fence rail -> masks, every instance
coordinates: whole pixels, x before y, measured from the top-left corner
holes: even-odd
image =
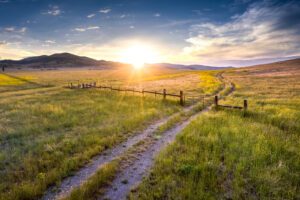
[[[244,103],[243,107],[239,106],[227,105],[222,105],[218,104],[218,96],[215,96],[215,101],[214,99],[215,103],[215,106],[216,108],[221,107],[227,108],[242,109],[245,111],[243,112],[247,111],[248,107],[248,103],[246,99],[242,102]]]
[[[104,85],[97,86],[97,83],[95,82],[93,83],[85,83],[79,84],[78,82],[78,87],[76,87],[81,89],[92,88],[100,88],[108,89],[116,91],[122,91],[127,92],[140,93],[144,95],[146,93],[151,94],[155,94],[155,98],[157,94],[158,95],[162,95],[165,100],[167,96],[176,97],[180,99],[180,104],[184,106],[185,100],[184,101],[185,98],[182,90],[179,94],[175,94],[167,93],[166,89],[163,89],[163,92],[152,91],[142,90],[128,89],[114,88],[111,86],[102,86]],[[68,86],[70,89],[77,88],[72,84],[74,83],[69,83]]]

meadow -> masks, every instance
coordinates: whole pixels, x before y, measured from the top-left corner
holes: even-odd
[[[59,185],[61,180],[65,177],[70,176],[93,157],[108,149],[137,134],[146,127],[153,122],[166,117],[183,109],[177,99],[155,99],[153,95],[142,96],[97,89],[88,89],[84,90],[76,89],[71,90],[65,86],[70,82],[92,82],[97,81],[98,84],[111,85],[118,87],[148,88],[152,90],[161,90],[165,88],[169,91],[176,93],[182,90],[199,95],[204,94],[204,89],[197,90],[197,87],[201,88],[201,80],[209,79],[214,80],[206,87],[211,90],[222,88],[222,83],[215,77],[216,72],[202,74],[198,72],[183,72],[174,70],[133,72],[108,70],[54,70],[50,71],[30,70],[9,71],[0,75],[0,142],[1,146],[0,157],[0,199],[35,199],[43,194],[50,185]],[[176,81],[178,87],[174,88]]]
[[[150,172],[137,187],[131,189],[127,199],[298,199],[300,173],[300,134],[300,76],[299,64],[291,63],[286,66],[281,64],[239,69],[231,69],[219,71],[205,71],[153,70],[147,69],[139,71],[126,70],[20,70],[10,71],[0,76],[0,142],[1,146],[0,157],[0,199],[36,199],[42,196],[49,187],[55,185],[59,186],[62,179],[73,174],[97,155],[140,133],[148,126],[175,113],[179,113],[154,130],[153,134],[160,135],[204,108],[202,104],[187,113],[183,112],[184,107],[179,105],[178,99],[169,97],[165,100],[160,97],[155,98],[153,94],[145,95],[119,92],[102,89],[69,89],[67,84],[87,83],[96,82],[101,85],[140,90],[161,91],[166,88],[168,92],[176,94],[182,89],[185,95],[197,96],[210,95],[205,106],[210,106],[212,95],[217,94],[222,97],[221,104],[242,106],[244,98],[248,100],[248,111],[219,108],[201,115],[190,123],[176,138],[172,143],[155,158],[155,163]],[[130,148],[123,156],[104,165],[80,187],[73,190],[65,199],[94,199],[100,195],[124,166],[132,161],[135,154],[149,145],[147,139]]]
[[[300,72],[299,63],[286,62],[273,65],[265,65],[251,68],[228,70],[222,75],[226,80],[232,82],[235,87],[235,92],[227,97],[219,104],[237,105],[242,106],[243,100],[248,99],[248,110],[244,115],[243,111],[219,108],[208,113],[200,116],[189,124],[170,146],[157,157],[150,173],[137,187],[131,190],[128,199],[238,199],[299,199],[300,181],[300,82],[299,76]]]

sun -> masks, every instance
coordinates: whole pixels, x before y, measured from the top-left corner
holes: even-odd
[[[148,46],[138,45],[134,45],[136,46],[132,46],[124,50],[124,51],[122,54],[122,61],[126,63],[132,64],[136,69],[140,69],[143,67],[145,63],[152,63],[159,62],[159,57],[154,49]]]

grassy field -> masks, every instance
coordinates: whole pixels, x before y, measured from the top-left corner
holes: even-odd
[[[241,110],[220,109],[200,116],[185,128],[172,144],[156,158],[156,163],[148,177],[144,179],[142,183],[129,194],[129,199],[243,199],[300,199],[300,192],[300,100],[300,67],[299,63],[289,63],[288,64],[280,63],[272,66],[266,65],[238,70],[229,70],[222,76],[234,83],[236,92],[219,103],[233,105],[242,105],[244,99],[248,99],[248,105],[249,109],[245,116]]]
[[[100,89],[72,90],[65,88],[69,83],[96,82],[103,85],[126,88],[145,89],[158,92],[165,88],[168,92],[177,94],[182,89],[186,95],[196,95],[214,94],[226,87],[219,95],[226,97],[219,104],[242,105],[244,99],[248,99],[249,110],[245,114],[239,110],[219,109],[200,116],[185,128],[172,144],[156,158],[156,162],[149,176],[144,179],[142,183],[129,194],[129,199],[299,199],[300,179],[300,100],[299,63],[279,64],[273,66],[265,65],[256,67],[221,71],[206,71],[146,70],[142,71],[118,70],[92,70],[10,71],[0,76],[0,199],[35,199],[43,194],[49,185],[59,185],[62,178],[71,175],[94,156],[136,134],[155,121],[183,110],[177,99],[170,98],[164,101],[151,95],[137,95]],[[67,199],[93,199],[116,174],[121,160],[117,159],[103,166],[81,187],[73,191]],[[161,134],[188,116],[182,114],[157,129],[156,133]],[[233,88],[235,92],[226,98]]]
[[[47,187],[51,185],[59,185],[61,179],[70,175],[89,160],[93,156],[100,153],[105,149],[110,148],[134,135],[156,120],[163,118],[181,110],[178,100],[172,99],[164,101],[160,99],[155,100],[153,95],[145,96],[120,93],[112,91],[95,89],[81,90],[71,90],[63,87],[77,79],[81,82],[90,82],[97,81],[102,84],[125,87],[143,88],[148,86],[157,91],[166,87],[168,91],[177,92],[190,89],[193,94],[204,94],[205,90],[198,90],[194,88],[195,84],[200,86],[203,77],[214,80],[207,89],[221,88],[223,84],[215,77],[216,72],[202,74],[198,72],[184,72],[173,70],[148,72],[150,71],[136,72],[88,70],[63,70],[43,71],[10,71],[5,74],[1,74],[0,99],[0,144],[1,148],[0,155],[0,199],[34,199],[43,194]],[[180,83],[177,89],[173,87],[174,82]],[[189,82],[193,80],[193,85]]]

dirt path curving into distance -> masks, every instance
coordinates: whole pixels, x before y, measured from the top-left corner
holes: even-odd
[[[124,169],[122,171],[114,180],[111,186],[107,187],[106,192],[97,200],[103,200],[107,199],[112,200],[119,200],[126,199],[126,195],[127,195],[131,188],[137,185],[142,181],[143,177],[147,175],[151,167],[154,163],[154,159],[158,152],[159,152],[164,148],[171,142],[174,141],[175,137],[194,119],[198,116],[209,111],[212,107],[211,105],[205,109],[191,116],[191,117],[180,124],[165,132],[160,139],[155,142],[151,145],[144,152],[135,155],[136,159],[131,165]],[[232,94],[235,90],[234,86],[235,85],[231,84],[231,89],[227,96]],[[123,181],[126,180],[126,183]]]
[[[101,197],[97,200],[111,199],[109,200],[120,200],[125,199],[127,194],[133,186],[137,185],[141,181],[143,177],[147,175],[151,167],[154,163],[154,159],[155,155],[175,139],[176,136],[183,130],[185,126],[189,124],[191,120],[201,114],[209,111],[211,107],[209,107],[191,116],[189,119],[167,131],[162,135],[162,137],[149,147],[142,153],[136,154],[136,160],[128,167],[123,170],[114,180],[111,186],[106,189],[106,193]],[[128,182],[126,184],[122,183],[124,179]]]
[[[100,166],[113,160],[114,159],[119,157],[131,147],[144,139],[157,128],[166,123],[170,119],[180,113],[176,113],[172,115],[153,124],[152,124],[139,134],[130,138],[126,141],[114,147],[103,152],[98,156],[96,156],[88,163],[77,171],[75,173],[73,176],[67,177],[61,181],[60,187],[55,186],[48,188],[45,194],[41,199],[45,200],[49,200],[58,199],[64,196],[67,196],[71,192],[73,188],[75,188],[79,186],[83,183],[91,176],[96,173],[96,172]],[[184,112],[187,112],[192,109],[198,105],[193,105],[183,109]]]
[[[74,175],[66,178],[62,180],[60,186],[49,187],[44,196],[40,199],[49,200],[57,199],[69,195],[73,188],[78,187],[90,177],[94,175],[101,166],[115,159],[120,157],[136,144],[150,136],[153,137],[152,133],[160,126],[166,123],[170,119],[181,113],[176,113],[149,126],[139,134],[116,146],[103,152],[99,155],[94,157],[88,164],[76,171]],[[174,127],[170,130],[165,132],[159,140],[155,140],[143,153],[138,153],[134,162],[123,170],[115,179],[112,186],[107,188],[106,192],[101,199],[105,197],[112,199],[120,199],[124,198],[131,187],[139,183],[141,180],[147,173],[153,163],[153,158],[158,151],[167,144],[172,141],[173,141],[177,134],[181,132],[186,125],[189,124],[190,120],[202,113],[206,112],[212,107],[210,107],[193,115],[189,119]],[[183,109],[183,112],[188,112],[199,104],[195,104]],[[123,179],[128,179],[128,184],[121,183]]]

